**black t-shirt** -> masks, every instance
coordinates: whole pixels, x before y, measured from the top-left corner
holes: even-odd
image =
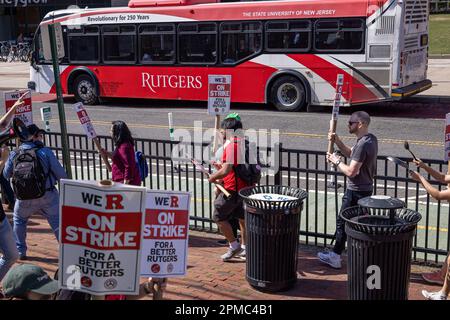
[[[349,178],[348,189],[356,191],[373,191],[373,179],[376,172],[376,165],[378,150],[378,143],[377,139],[374,135],[369,133],[360,138],[352,149],[351,156],[350,160],[354,160],[363,163],[361,167],[358,174],[353,178]]]

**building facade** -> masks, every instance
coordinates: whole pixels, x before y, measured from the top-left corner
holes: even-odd
[[[25,40],[30,39],[35,31],[40,22],[48,12],[56,10],[65,9],[73,4],[83,8],[87,7],[91,8],[117,6],[126,6],[129,0],[0,0],[0,41],[15,40],[21,37]]]

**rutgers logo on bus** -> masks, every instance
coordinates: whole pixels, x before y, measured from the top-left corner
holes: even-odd
[[[142,87],[150,89],[153,93],[157,93],[155,89],[161,88],[184,89],[202,89],[202,76],[169,75],[155,75],[143,72],[142,75]]]

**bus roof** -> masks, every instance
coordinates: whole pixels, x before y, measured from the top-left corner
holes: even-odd
[[[326,18],[349,17],[369,17],[378,10],[387,0],[380,1],[376,0],[290,0],[235,2],[205,3],[190,5],[153,5],[159,0],[141,0],[141,5],[147,2],[150,6],[105,8],[95,9],[65,10],[56,11],[48,14],[42,23],[60,22],[64,24],[90,24],[164,22],[197,21],[251,20],[295,19],[302,18]],[[131,21],[126,15],[135,14]],[[177,2],[182,1],[170,0]]]

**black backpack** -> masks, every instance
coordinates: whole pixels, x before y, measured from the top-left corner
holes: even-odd
[[[261,178],[261,167],[259,155],[255,144],[250,145],[249,141],[246,138],[245,143],[245,164],[239,164],[233,168],[237,176],[249,185],[253,185],[259,183]],[[240,143],[235,140],[234,143]],[[251,151],[257,151],[255,152],[249,152]]]
[[[38,148],[26,149],[18,149],[13,161],[12,185],[17,199],[24,200],[36,199],[42,197],[46,191],[46,186],[47,176],[44,171],[43,167],[37,153]]]

